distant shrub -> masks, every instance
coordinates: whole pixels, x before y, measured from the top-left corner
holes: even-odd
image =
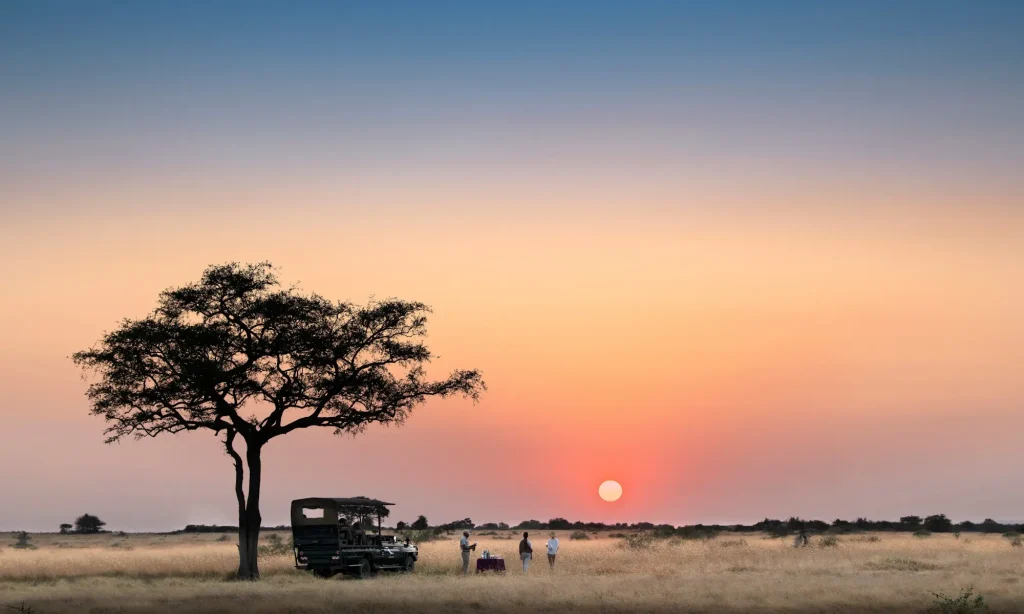
[[[609,533],[609,538],[614,538],[618,539],[627,538],[626,534],[622,533],[611,533],[610,535]]]
[[[861,536],[853,536],[843,540],[851,543],[862,542],[872,542],[872,543],[881,541],[880,537],[876,535],[865,535]]]
[[[1021,534],[1013,529],[1012,531],[1005,532],[1002,536],[1007,539],[1019,539],[1021,536]]]
[[[11,546],[12,548],[19,549],[36,549],[35,545],[31,543],[31,536],[25,531],[19,531],[15,533],[15,542]]]
[[[570,535],[570,540],[589,540],[590,536],[584,531],[573,531]]]
[[[123,538],[127,538],[127,534],[123,531],[118,531],[114,533],[115,538],[116,537]]]
[[[677,528],[674,535],[682,539],[713,539],[717,535],[715,531],[702,527],[685,526]]]
[[[921,529],[914,532],[912,536],[919,538],[927,538],[931,536],[932,532],[924,529]]]
[[[626,535],[620,545],[631,550],[650,550],[654,545],[654,536],[649,533],[644,532],[634,533],[635,534]]]
[[[1011,547],[1020,547],[1024,545],[1020,536],[1010,539],[1010,543]]]
[[[847,535],[856,532],[856,528],[852,526],[842,525],[834,525],[825,531],[826,534],[835,535]]]
[[[941,566],[926,562],[914,560],[913,558],[888,558],[881,561],[874,561],[866,563],[864,568],[875,571],[905,571],[914,572],[929,571],[941,569]]]
[[[222,535],[218,537],[217,542],[225,542],[229,540],[229,537],[226,535]]]
[[[974,595],[972,585],[961,589],[960,593],[956,597],[948,596],[942,593],[931,593],[935,598],[932,608],[928,611],[943,614],[962,614],[972,612],[989,610],[981,595]]]
[[[292,553],[293,549],[293,545],[284,542],[278,533],[271,533],[266,536],[266,544],[260,544],[258,547],[258,554],[261,556],[279,556]]]
[[[737,547],[747,547],[747,542],[743,539],[724,539],[722,540],[718,540],[717,543],[720,547],[724,548]]]
[[[958,540],[959,540],[961,536],[961,532],[959,531],[955,531],[953,534],[954,538]]]
[[[420,543],[431,542],[441,538],[440,536],[428,529],[413,531],[407,535],[413,542],[418,544]]]
[[[819,538],[817,543],[818,547],[825,548],[830,548],[835,547],[839,544],[837,537],[833,535],[824,535]]]
[[[110,544],[109,547],[117,549],[130,550],[135,550],[132,546],[124,543],[120,541],[115,541]]]

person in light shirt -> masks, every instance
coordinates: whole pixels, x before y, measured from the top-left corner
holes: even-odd
[[[558,551],[559,543],[555,533],[550,533],[550,538],[547,543],[547,556],[551,569],[554,568],[556,556]]]
[[[470,559],[470,551],[475,550],[477,545],[476,543],[470,544],[469,539],[470,533],[468,530],[463,532],[463,536],[460,541],[460,547],[462,559],[462,570],[463,574],[468,574]]]

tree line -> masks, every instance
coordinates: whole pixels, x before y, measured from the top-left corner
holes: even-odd
[[[871,520],[861,517],[853,521],[836,519],[831,522],[794,517],[784,520],[767,518],[751,525],[737,524],[724,525],[718,524],[672,525],[647,522],[623,523],[612,523],[573,521],[562,518],[553,518],[545,522],[534,519],[526,520],[513,525],[502,522],[473,523],[470,518],[438,525],[430,525],[426,517],[421,515],[414,523],[398,522],[395,528],[400,531],[407,530],[430,530],[445,532],[468,529],[481,530],[572,530],[595,531],[673,531],[681,534],[707,532],[763,532],[782,535],[803,531],[811,532],[900,531],[910,532],[925,531],[940,533],[968,532],[1003,533],[1013,531],[1024,532],[1024,524],[998,522],[990,518],[978,523],[967,520],[955,523],[943,513],[923,517],[912,515],[904,516],[895,521],[883,520]]]
[[[429,531],[439,534],[471,529],[479,531],[528,530],[635,531],[673,532],[682,535],[695,535],[728,532],[763,532],[779,536],[802,532],[845,532],[874,531],[911,532],[926,531],[936,533],[968,532],[991,533],[1024,532],[1024,523],[1002,523],[989,518],[979,523],[966,520],[955,523],[943,513],[923,517],[912,515],[900,517],[897,521],[880,520],[876,521],[861,517],[852,521],[837,519],[830,522],[794,517],[784,520],[766,518],[754,524],[707,524],[684,525],[658,524],[649,522],[615,523],[572,521],[558,517],[546,521],[526,520],[513,525],[504,522],[475,524],[470,518],[432,525],[424,514],[411,523],[400,521],[393,527],[385,527],[399,531]],[[82,514],[73,524],[60,524],[61,534],[91,534],[104,532],[105,522],[92,514]],[[238,531],[238,526],[220,525],[189,525],[171,533],[217,533]],[[261,527],[261,530],[291,530],[287,524],[270,527]]]

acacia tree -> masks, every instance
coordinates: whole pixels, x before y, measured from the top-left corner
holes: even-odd
[[[429,308],[420,303],[389,299],[360,306],[280,287],[271,264],[244,265],[234,263],[207,268],[199,282],[163,292],[154,311],[144,319],[123,321],[117,330],[106,334],[92,349],[74,354],[74,362],[97,377],[87,390],[92,414],[104,417],[108,444],[132,435],[136,439],[203,429],[217,435],[234,463],[239,532],[239,578],[254,579],[259,575],[257,557],[260,524],[261,450],[272,439],[302,428],[329,427],[337,434],[358,434],[371,424],[400,424],[428,397],[467,396],[475,402],[486,387],[478,370],[454,370],[445,380],[429,381],[423,367],[433,357],[423,342]]]
[[[106,523],[96,516],[86,513],[79,517],[75,521],[75,532],[87,534],[98,533],[103,530]]]

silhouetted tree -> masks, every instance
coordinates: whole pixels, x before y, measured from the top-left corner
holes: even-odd
[[[947,518],[944,514],[930,515],[923,522],[924,529],[934,532],[951,532],[953,528],[953,524],[951,520]]]
[[[911,515],[913,516],[905,516],[900,518],[900,524],[905,528],[911,529],[915,529],[919,527],[922,521],[920,517]]]
[[[398,521],[396,524],[396,530],[399,531],[403,531],[405,530],[407,526],[405,522],[403,521]]]
[[[1004,526],[990,518],[986,518],[981,525],[983,532],[988,533],[993,533],[1002,532]]]
[[[257,558],[260,523],[261,450],[272,439],[302,428],[328,427],[338,434],[357,434],[372,424],[399,424],[429,396],[466,395],[475,401],[485,386],[478,371],[455,370],[446,380],[427,381],[423,365],[433,357],[423,342],[429,308],[420,303],[390,299],[359,306],[280,288],[271,264],[241,265],[234,263],[207,268],[199,282],[161,293],[156,310],[141,320],[125,320],[117,330],[104,336],[94,348],[74,355],[75,363],[100,377],[88,390],[93,413],[108,420],[108,443],[130,435],[139,438],[204,429],[217,435],[234,462],[239,524],[239,578],[255,578],[259,575]],[[240,439],[245,451],[235,448]]]
[[[423,515],[421,515],[412,523],[411,528],[415,530],[425,530],[429,528],[429,524],[427,518]]]
[[[84,514],[75,520],[75,530],[79,533],[88,534],[99,533],[106,524],[106,523],[95,516],[90,514]]]
[[[73,524],[63,523],[59,525],[60,533],[62,534],[66,534],[73,528]]]
[[[25,531],[16,531],[15,534],[16,541],[11,546],[12,548],[19,549],[29,549],[34,550],[38,547],[31,543],[31,536]]]

